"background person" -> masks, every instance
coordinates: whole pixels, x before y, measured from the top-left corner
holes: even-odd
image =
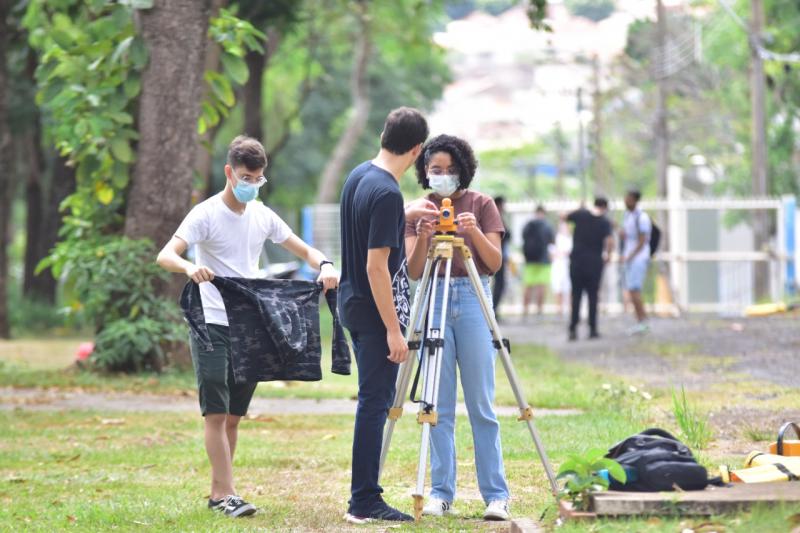
[[[452,513],[456,490],[455,412],[457,391],[456,366],[460,377],[473,437],[475,460],[479,488],[485,504],[484,520],[507,520],[509,491],[505,477],[498,422],[493,407],[495,384],[495,351],[487,322],[483,314],[479,297],[472,285],[461,255],[455,252],[452,264],[438,400],[438,423],[431,428],[431,494],[423,514],[439,516]],[[502,265],[501,241],[505,226],[491,197],[468,189],[478,165],[471,148],[463,139],[442,134],[427,142],[416,164],[417,180],[423,188],[434,191],[424,198],[439,206],[444,197],[451,198],[458,223],[458,232],[472,253],[475,265],[481,277],[483,295],[489,300],[488,277]],[[406,246],[409,251],[409,275],[417,280],[423,272],[436,219],[421,219],[406,224]],[[444,291],[438,291],[434,319],[437,324],[441,318]]]
[[[223,191],[196,205],[185,218],[171,239],[158,254],[157,263],[170,272],[183,273],[199,285],[205,319],[213,346],[208,352],[190,337],[190,346],[198,387],[198,395],[205,428],[205,447],[211,466],[212,479],[208,507],[232,517],[248,516],[256,512],[256,507],[239,497],[234,486],[232,467],[240,420],[246,414],[257,383],[235,383],[231,363],[231,343],[226,310],[219,291],[210,282],[215,275],[251,278],[259,277],[258,261],[266,240],[279,244],[320,272],[319,279],[326,289],[337,287],[339,275],[322,253],[303,242],[275,212],[256,199],[260,188],[268,181],[264,176],[267,160],[263,146],[255,139],[239,135],[230,143],[225,168],[226,183]],[[181,257],[189,245],[195,245],[195,264]]]
[[[384,503],[379,482],[379,467],[384,425],[394,398],[398,364],[406,360],[408,349],[402,329],[407,326],[410,312],[404,233],[406,218],[413,220],[422,215],[436,216],[439,212],[428,202],[418,202],[405,208],[398,181],[417,158],[428,135],[427,121],[417,109],[402,107],[389,112],[381,137],[381,148],[376,157],[357,166],[348,176],[342,192],[340,210],[342,263],[342,276],[338,302],[341,321],[350,333],[358,369],[358,397],[352,449],[351,494],[345,519],[350,523],[363,524],[370,520],[408,521],[414,518]]]
[[[638,208],[638,204],[641,198],[641,193],[637,190],[629,190],[624,199],[626,209],[624,216],[620,237],[623,243],[623,248],[621,260],[624,266],[624,288],[628,293],[630,301],[633,306],[637,323],[629,332],[633,334],[640,334],[648,332],[647,316],[642,297],[642,290],[646,277],[650,259],[650,234],[652,230],[652,224],[649,216]]]
[[[566,220],[574,224],[573,235],[573,247],[570,256],[570,276],[572,288],[571,316],[568,332],[569,340],[577,340],[577,326],[579,322],[582,296],[585,291],[588,297],[590,338],[599,338],[597,323],[598,294],[604,266],[610,259],[613,248],[613,240],[611,223],[606,217],[609,205],[604,197],[596,197],[592,211],[581,208],[569,214]]]
[[[498,312],[498,308],[505,290],[507,275],[506,271],[509,254],[509,246],[511,235],[504,217],[504,212],[505,198],[502,196],[495,196],[494,201],[503,222],[504,232],[501,241],[501,247],[502,261],[500,267],[494,276],[494,281],[492,287],[492,301],[496,319],[500,322],[500,316]]]
[[[551,248],[551,255],[552,259],[551,268],[551,288],[557,307],[558,316],[564,315],[569,308],[571,289],[570,270],[570,256],[573,245],[573,238],[565,215],[562,215],[558,225],[558,230],[555,237],[555,241]]]
[[[524,295],[523,300],[523,317],[527,317],[530,303],[532,299],[536,302],[538,315],[543,314],[543,307],[546,293],[546,289],[550,282],[550,245],[554,243],[554,235],[553,230],[546,218],[545,208],[540,204],[535,211],[535,218],[527,223],[523,229],[523,251],[526,263],[523,272]]]

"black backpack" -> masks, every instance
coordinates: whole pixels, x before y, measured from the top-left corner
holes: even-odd
[[[523,229],[523,253],[527,262],[537,262],[542,260],[547,257],[547,247],[549,243],[547,237],[547,226],[543,221],[537,220],[531,220]]]
[[[636,435],[627,438],[610,448],[606,456],[616,461],[632,474],[627,482],[622,484],[611,478],[609,488],[613,490],[653,492],[675,490],[675,485],[683,490],[701,490],[717,480],[709,480],[706,468],[698,464],[688,447],[668,432],[658,428],[650,428]]]
[[[651,258],[655,253],[660,243],[662,233],[660,229],[651,218],[651,229],[649,242],[650,252]],[[638,216],[637,214],[636,226],[638,231],[639,223]]]

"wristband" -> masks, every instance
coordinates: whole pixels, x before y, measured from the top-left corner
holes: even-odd
[[[328,260],[324,260],[319,263],[319,270],[320,268],[320,271],[324,264],[329,264],[334,267],[334,263],[332,261]]]

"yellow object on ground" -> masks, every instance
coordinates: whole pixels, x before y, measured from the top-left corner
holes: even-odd
[[[745,315],[751,317],[766,316],[788,312],[798,308],[797,304],[788,305],[784,302],[775,302],[773,303],[759,304],[747,306],[745,309]]]
[[[800,480],[800,457],[790,457],[759,452],[750,452],[745,461],[745,468],[729,471],[725,468],[721,469],[723,481],[728,482],[759,483],[767,482],[794,481]]]
[[[772,454],[787,456],[800,456],[800,440],[795,439],[793,440],[785,439],[786,432],[791,428],[794,432],[796,437],[800,439],[800,426],[792,422],[786,422],[779,430],[776,442],[769,444],[769,452]]]

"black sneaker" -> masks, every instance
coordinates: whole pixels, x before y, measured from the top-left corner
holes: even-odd
[[[576,341],[577,339],[577,334],[575,330],[569,330],[568,335],[568,340],[571,341]]]
[[[589,339],[599,339],[600,337],[600,335],[598,331],[595,330],[590,332]]]
[[[370,512],[365,516],[356,515],[349,512],[345,514],[344,519],[348,522],[354,524],[364,524],[374,520],[395,521],[414,521],[413,517],[407,514],[401,512],[382,501],[374,505]]]
[[[210,498],[208,500],[208,509],[218,511],[224,510],[225,505],[225,497],[217,500]]]
[[[255,506],[245,501],[241,497],[234,495],[228,495],[224,501],[224,508],[223,510],[224,514],[230,517],[241,517],[253,515],[258,510]]]

